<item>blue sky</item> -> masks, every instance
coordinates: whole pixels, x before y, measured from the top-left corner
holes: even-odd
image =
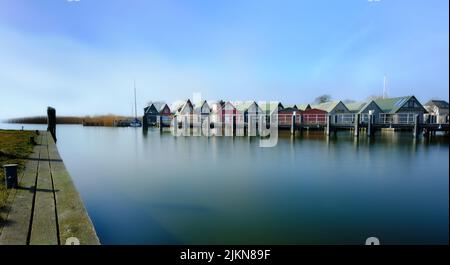
[[[132,114],[132,83],[136,80],[139,110],[150,100],[164,100],[168,102],[191,97],[193,92],[201,92],[204,99],[247,100],[278,100],[288,103],[308,103],[321,94],[330,94],[333,98],[362,100],[371,95],[382,93],[383,75],[387,75],[389,96],[397,96],[413,94],[423,101],[433,98],[449,99],[449,26],[448,0],[378,0],[307,0],[270,0],[81,0],[75,3],[64,0],[0,0],[0,87],[1,93],[0,118],[35,115],[43,115],[48,105],[54,106],[60,115],[104,114]]]

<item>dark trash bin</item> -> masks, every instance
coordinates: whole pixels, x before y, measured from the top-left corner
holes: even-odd
[[[3,165],[4,169],[5,177],[6,189],[15,188],[18,186],[17,169],[18,164],[5,164],[7,165]]]

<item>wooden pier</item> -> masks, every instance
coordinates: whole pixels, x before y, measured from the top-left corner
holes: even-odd
[[[388,122],[384,121],[376,123],[374,121],[374,117],[369,115],[368,119],[363,122],[361,118],[360,114],[341,114],[342,116],[346,115],[344,119],[335,119],[338,115],[326,115],[326,117],[318,119],[321,122],[302,122],[302,118],[298,119],[293,118],[291,124],[279,124],[279,130],[290,130],[292,134],[297,131],[313,129],[323,130],[328,135],[339,130],[352,130],[355,137],[359,137],[361,131],[365,131],[367,136],[370,137],[374,136],[375,131],[381,130],[387,128],[395,130],[407,131],[411,131],[414,137],[418,137],[422,135],[426,136],[431,135],[438,131],[449,132],[449,124],[425,123],[419,123],[418,115],[414,117],[414,121],[398,122],[390,121]],[[335,122],[336,120],[340,120],[342,122]]]
[[[0,213],[4,222],[0,223],[0,245],[62,245],[67,244],[96,245],[100,243],[83,203],[59,154],[54,140],[50,132],[41,131],[36,140],[37,144],[34,148],[33,152],[26,160],[25,169],[19,177],[19,188],[10,190],[6,208]]]
[[[278,120],[278,130],[289,130],[294,135],[298,132],[300,133],[305,130],[322,130],[325,134],[330,135],[340,130],[349,130],[353,131],[355,137],[359,137],[362,131],[366,136],[373,137],[376,131],[387,129],[407,131],[411,131],[414,137],[434,135],[437,131],[449,132],[449,123],[439,124],[427,121],[420,123],[419,115],[409,117],[403,120],[391,116],[389,120],[384,116],[375,119],[375,115],[351,114],[342,114],[326,115],[322,114],[296,115],[291,115],[284,117],[280,115],[275,118]],[[206,119],[209,124],[209,129],[219,129],[224,130],[229,129],[233,131],[232,135],[236,135],[236,131],[244,130],[244,135],[252,136],[258,131],[260,122],[267,118],[266,124],[269,124],[272,117],[261,114],[252,126],[247,122],[243,122],[240,116],[240,123],[236,121],[236,116],[232,117],[233,122],[229,124],[222,122],[211,122],[210,119]],[[171,128],[173,132],[179,132],[187,127],[191,129],[197,128],[201,128],[202,124],[198,122],[187,121],[187,116],[182,119],[177,121],[173,119],[170,125],[158,126],[162,131],[163,127]],[[430,119],[432,122],[436,119]]]

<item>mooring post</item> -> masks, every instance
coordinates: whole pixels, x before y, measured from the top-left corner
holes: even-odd
[[[232,133],[234,137],[236,134],[236,115],[233,115],[232,124]]]
[[[328,136],[330,135],[331,127],[331,121],[332,117],[331,115],[327,115],[327,119],[326,130],[326,135]]]
[[[159,128],[161,132],[163,129],[162,116],[163,115],[159,115],[159,122],[158,120],[159,124]]]
[[[257,136],[259,131],[259,126],[261,126],[259,121],[258,116],[259,118],[261,114],[260,114],[257,112],[256,111],[255,118],[255,136]]]
[[[210,116],[208,114],[207,118],[206,116],[203,122],[201,122],[201,128],[200,126],[201,131],[204,129],[206,129],[202,132],[204,132],[205,136],[209,137],[210,136],[211,126]],[[203,128],[203,126],[206,122],[206,127],[207,128]]]
[[[226,127],[225,119],[226,121],[224,111],[223,109],[222,112],[220,116],[221,118],[220,122],[222,126],[221,125],[220,131],[221,129],[221,134],[225,134],[224,133],[226,129],[225,125]],[[234,119],[233,120],[234,122]]]
[[[54,108],[50,107],[48,107],[47,110],[47,126],[48,124],[47,131],[49,131],[50,132],[55,142],[57,141],[56,136],[56,111]]]
[[[143,129],[147,129],[148,127],[148,125],[147,114],[144,114],[142,120],[143,118]]]
[[[172,126],[173,134],[176,135],[177,135],[178,126],[177,117],[178,116],[173,116],[172,121]]]
[[[294,135],[295,135],[296,127],[296,112],[294,111],[292,116],[291,117],[291,134]]]
[[[368,118],[367,133],[368,137],[371,137],[373,134],[373,123],[372,125],[373,121],[373,111],[371,110],[369,110]]]
[[[256,125],[256,121],[253,119],[252,114],[248,113],[247,116],[247,133],[248,137],[255,136],[254,131],[253,131],[255,128],[253,128],[253,124],[256,128],[257,126]]]
[[[300,133],[302,133],[302,129],[303,117],[301,113],[301,111],[298,116],[299,117],[298,120],[299,118],[297,129]]]
[[[184,115],[183,117],[182,128],[184,136],[190,136],[190,132],[191,128],[189,127],[191,127],[190,120],[191,116],[189,115]]]
[[[355,137],[359,137],[359,126],[360,118],[360,114],[358,113],[359,114],[355,114],[354,127],[354,135]]]
[[[415,114],[414,117],[414,122],[413,135],[414,137],[418,137],[419,135],[419,129],[420,131],[419,124],[419,114]]]

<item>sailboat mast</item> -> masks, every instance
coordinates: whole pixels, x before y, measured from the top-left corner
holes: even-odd
[[[136,95],[136,91],[135,80],[134,83],[134,102],[135,100],[134,104],[135,102],[134,106],[135,104],[134,108],[135,112],[134,110],[135,114],[135,121],[137,118],[137,110]]]

